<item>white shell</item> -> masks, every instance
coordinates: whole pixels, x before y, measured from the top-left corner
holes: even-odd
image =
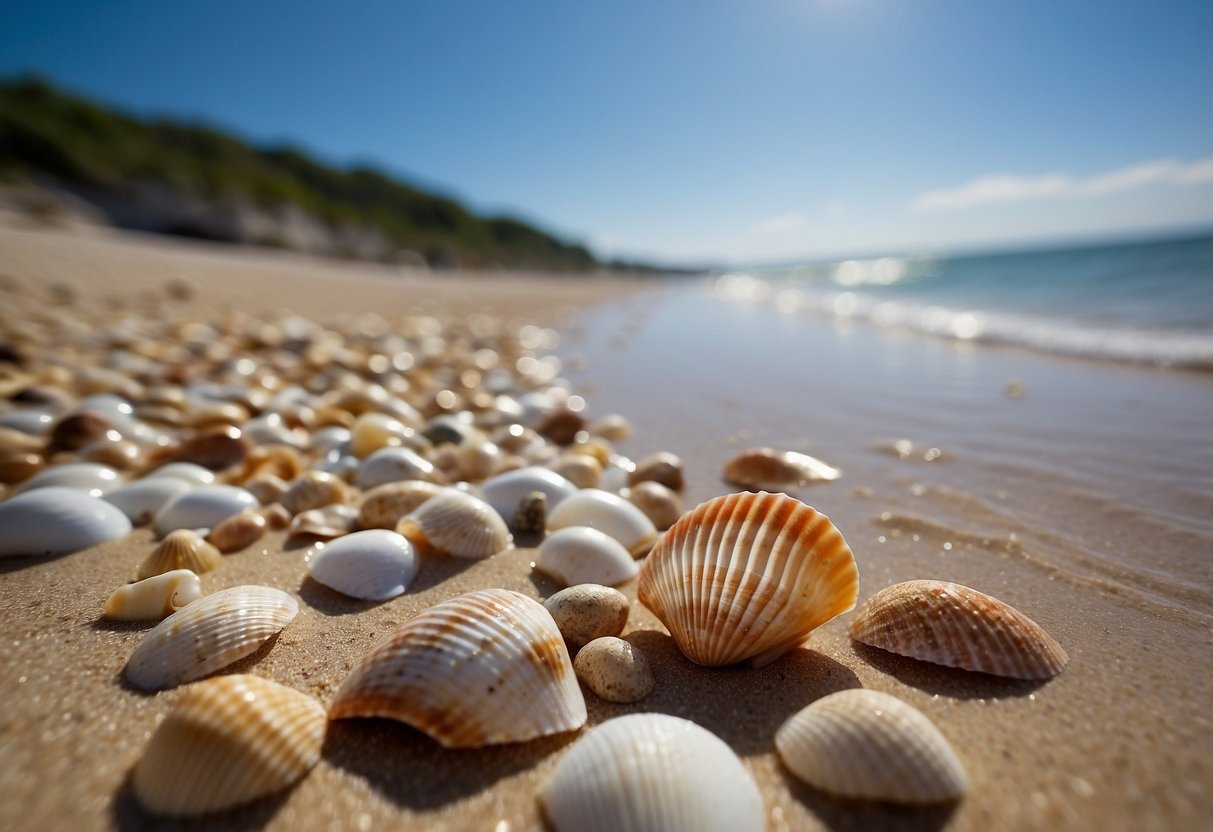
[[[563,500],[577,492],[576,486],[554,471],[538,466],[532,466],[506,472],[489,478],[479,485],[482,496],[507,522],[513,520],[520,502],[533,491],[542,491],[547,497],[547,505],[549,511]]]
[[[473,559],[484,559],[512,546],[513,541],[505,522],[486,502],[470,494],[453,489],[448,490],[426,501],[399,522],[397,530],[422,551],[431,549],[457,557]]]
[[[828,792],[847,797],[924,804],[954,801],[965,793],[968,784],[964,768],[944,736],[924,714],[889,694],[863,689],[851,689],[830,694],[791,716],[777,732],[775,742],[779,755],[790,771],[807,783]]]
[[[435,466],[411,449],[400,447],[386,447],[375,451],[358,465],[355,481],[356,485],[364,491],[386,483],[407,480],[432,480],[437,476]]]
[[[106,603],[105,617],[114,620],[153,620],[158,621],[202,597],[201,582],[195,573],[187,569],[177,569],[157,575],[120,587],[111,594]]]
[[[161,535],[177,529],[211,529],[224,519],[248,509],[254,509],[259,506],[252,494],[242,488],[226,485],[202,485],[173,498],[156,514],[154,524],[156,532]]]
[[[212,594],[186,606],[163,621],[148,633],[132,655],[126,666],[125,676],[135,686],[146,691],[171,687],[203,677],[255,652],[294,618],[298,610],[297,602],[284,592],[267,586],[239,586]]]
[[[323,546],[310,549],[305,557],[311,577],[320,583],[346,595],[365,600],[381,601],[400,595],[405,591],[418,572],[419,564],[415,549],[404,537],[394,532],[380,529],[373,529],[350,534]]]
[[[123,485],[102,495],[102,499],[116,506],[136,525],[141,525],[150,521],[168,501],[191,489],[194,485],[184,480],[171,477],[160,477],[149,479],[144,479]]]
[[[98,498],[74,489],[51,486],[16,496],[0,504],[0,557],[33,555],[38,556],[66,554],[123,536],[131,530],[131,522],[117,508]]]
[[[598,530],[583,526],[571,526],[554,531],[539,546],[535,563],[537,569],[568,586],[587,583],[614,586],[633,578],[639,570],[639,566],[622,544]]]
[[[765,812],[759,790],[739,757],[719,738],[688,720],[662,714],[651,713],[623,716],[603,723],[573,746],[538,792],[545,816],[557,832],[617,832],[621,830],[661,830],[665,832],[760,832],[765,827]]]
[[[185,462],[172,462],[159,467],[144,476],[144,480],[166,477],[181,480],[192,485],[207,485],[215,483],[215,476],[213,472],[197,464]]]
[[[549,529],[556,530],[571,526],[588,526],[599,530],[619,541],[634,556],[638,557],[646,553],[656,541],[657,531],[651,520],[638,508],[618,495],[595,489],[585,489],[569,497],[554,508],[549,507],[547,523]]]
[[[82,491],[96,498],[117,487],[120,481],[119,473],[112,467],[96,463],[69,463],[49,467],[23,482],[16,488],[16,493],[23,493],[46,487],[61,487]]]

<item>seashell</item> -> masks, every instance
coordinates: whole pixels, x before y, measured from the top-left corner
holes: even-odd
[[[201,678],[255,652],[294,618],[298,610],[297,602],[284,592],[267,586],[238,586],[206,596],[174,613],[148,632],[127,663],[124,674],[130,683],[141,690],[157,690],[171,687]]]
[[[183,423],[189,427],[196,429],[203,429],[214,426],[228,426],[242,424],[250,418],[250,414],[246,408],[234,402],[214,401],[198,404],[185,413]]]
[[[566,446],[572,443],[579,432],[585,429],[586,420],[583,414],[563,406],[552,410],[538,420],[534,426],[535,431],[558,445]]]
[[[616,703],[635,703],[647,696],[655,686],[655,679],[644,653],[627,641],[614,636],[604,636],[591,641],[579,650],[574,660],[574,669],[578,679],[601,699]]]
[[[880,590],[865,603],[851,624],[850,636],[857,641],[895,653],[938,664],[1018,679],[1048,679],[1060,673],[1069,660],[1066,652],[1045,630],[1025,615],[1004,602],[966,586],[945,581],[917,580],[897,584]]]
[[[441,414],[429,420],[420,432],[435,448],[444,444],[460,445],[472,439],[476,432],[472,425],[451,414]]]
[[[50,430],[55,420],[53,413],[38,409],[22,409],[0,415],[0,427],[5,428],[34,437],[42,437]]]
[[[326,727],[326,713],[314,698],[266,679],[244,674],[225,676],[199,682],[185,689],[173,708],[157,728],[134,769],[131,783],[136,797],[147,810],[164,815],[185,816],[223,810],[281,791],[302,779],[320,760]]]
[[[219,550],[192,530],[183,528],[172,531],[158,544],[138,568],[136,577],[140,580],[178,569],[187,569],[197,574],[202,574],[216,569],[221,564],[221,556]]]
[[[471,747],[521,741],[577,729],[586,722],[586,708],[564,642],[549,613],[535,600],[507,589],[490,589],[465,594],[420,612],[364,658],[342,685],[330,709],[329,718],[376,716],[394,718],[420,729],[446,747]]]
[[[136,525],[148,523],[163,506],[172,499],[190,490],[193,486],[184,480],[168,477],[138,480],[121,486],[102,495],[102,499],[118,508]]]
[[[556,832],[615,832],[619,830],[662,830],[666,832],[761,832],[765,827],[765,811],[759,790],[742,761],[721,739],[691,721],[669,715],[650,713],[624,716],[604,722],[578,741],[556,766],[548,780],[540,786],[538,794],[545,816]]]
[[[456,450],[456,458],[461,479],[471,482],[478,482],[489,477],[497,471],[502,461],[502,453],[496,444],[487,440],[470,442],[459,445]]]
[[[109,503],[78,490],[53,486],[49,486],[14,496],[0,504],[0,557],[63,555],[123,536],[131,530],[131,523],[123,513]]]
[[[427,500],[443,492],[445,488],[436,484],[419,480],[412,480],[385,484],[372,489],[365,495],[359,511],[359,523],[363,529],[394,529],[401,518],[414,510]]]
[[[105,617],[112,620],[138,621],[143,620],[160,620],[185,606],[202,597],[201,583],[198,575],[188,569],[175,569],[120,587],[111,594],[105,605]]]
[[[503,519],[488,503],[468,493],[448,488],[442,493],[426,501],[399,521],[396,530],[416,546],[419,552],[435,551],[462,558],[484,559],[513,546],[513,539]]]
[[[263,505],[269,505],[277,502],[286,491],[288,487],[288,483],[276,475],[266,472],[260,472],[244,481],[243,487],[251,493]]]
[[[929,804],[953,801],[962,797],[968,787],[965,770],[947,740],[925,715],[893,696],[872,690],[850,689],[828,694],[790,717],[776,733],[775,744],[782,761],[793,774],[814,787],[844,797],[918,804]]]
[[[123,439],[115,432],[110,432],[79,450],[76,457],[82,461],[93,462],[121,470],[128,470],[141,466],[144,458],[144,450],[134,442]]]
[[[49,436],[47,449],[48,453],[64,450],[72,451],[77,450],[102,437],[114,427],[104,415],[88,410],[80,410],[66,415],[53,425]]]
[[[164,477],[169,477],[182,480],[193,485],[207,485],[215,483],[215,474],[202,466],[187,462],[170,462],[155,469],[145,475],[143,479],[148,479]]]
[[[698,665],[721,666],[749,659],[763,665],[804,641],[813,629],[855,606],[859,577],[852,552],[828,517],[788,495],[744,492],[710,499],[684,516],[663,536],[641,569],[637,597],[666,625],[682,653]]]
[[[656,481],[646,480],[637,483],[629,488],[621,495],[644,513],[659,531],[667,530],[683,515],[683,505],[681,499],[676,492]]]
[[[418,572],[419,562],[415,549],[404,537],[394,532],[381,529],[354,532],[329,544],[310,549],[305,557],[311,577],[320,583],[348,596],[365,600],[382,601],[398,596],[405,591]]]
[[[248,439],[243,436],[240,429],[230,424],[226,424],[203,430],[181,444],[173,453],[173,458],[178,461],[196,464],[211,470],[222,470],[241,463],[246,459],[252,446]]]
[[[626,418],[619,414],[608,414],[590,424],[588,428],[589,433],[612,442],[627,440],[632,434],[632,425]]]
[[[226,553],[238,551],[247,547],[259,540],[266,532],[268,523],[265,517],[251,509],[224,519],[213,528],[206,539],[221,552]]]
[[[578,489],[589,488],[596,488],[601,484],[603,469],[601,463],[594,457],[576,453],[566,453],[552,463],[551,468],[574,484]]]
[[[332,474],[315,470],[307,472],[294,482],[280,498],[278,502],[294,515],[312,509],[338,503],[344,504],[349,501],[350,491],[345,482]]]
[[[335,424],[313,431],[308,441],[308,450],[316,455],[322,456],[333,450],[339,450],[350,442],[352,435],[350,431],[344,427]],[[354,419],[350,417],[350,425]]]
[[[523,533],[535,534],[544,532],[546,528],[547,505],[548,499],[546,493],[536,490],[522,498],[512,519],[507,525]]]
[[[530,466],[495,475],[479,485],[483,497],[503,518],[509,520],[515,517],[520,502],[532,492],[541,490],[546,496],[549,510],[578,491],[577,487],[560,475],[549,469],[537,466]]]
[[[200,485],[169,500],[155,516],[154,525],[156,531],[160,536],[177,529],[211,529],[228,517],[257,507],[256,499],[244,489],[226,485]]]
[[[768,447],[761,447],[742,452],[726,463],[723,476],[726,482],[745,488],[776,491],[803,486],[813,482],[832,481],[841,478],[841,471],[813,457],[794,451],[781,452]]]
[[[410,449],[398,447],[385,447],[375,451],[359,464],[355,478],[355,484],[365,491],[387,483],[409,480],[425,480],[433,482],[441,482],[445,479],[433,464]]]
[[[618,454],[612,454],[604,468],[602,480],[599,487],[603,490],[622,494],[623,489],[627,488],[628,479],[635,468],[635,463],[625,456]]]
[[[42,438],[13,428],[0,425],[0,450],[10,452],[39,453],[43,451],[46,443]],[[14,416],[18,413],[3,414],[5,416]],[[5,417],[0,416],[0,421]]]
[[[262,508],[258,513],[265,519],[270,530],[279,531],[286,529],[293,518],[287,510],[279,504],[275,503]]]
[[[350,452],[360,459],[364,459],[380,448],[392,446],[408,445],[416,431],[399,420],[383,413],[371,411],[358,416],[352,425],[350,439]]]
[[[635,467],[629,477],[629,485],[634,486],[639,483],[649,481],[660,483],[673,491],[678,492],[682,490],[685,484],[683,473],[683,463],[678,456],[670,452],[662,451],[649,456],[636,462]]]
[[[45,467],[44,459],[37,453],[32,451],[7,451],[0,453],[0,483],[9,484],[15,484],[26,480],[35,475]]]
[[[268,447],[256,447],[251,450],[245,460],[240,473],[233,480],[245,483],[259,476],[273,476],[288,482],[294,480],[302,474],[305,469],[305,462],[299,451],[293,447],[285,445],[273,445]]]
[[[574,654],[587,643],[602,637],[620,635],[626,623],[629,612],[629,603],[627,597],[617,590],[598,584],[584,583],[568,587],[554,594],[544,601],[544,606],[552,616],[567,644]]]
[[[68,463],[49,467],[23,482],[16,488],[15,493],[19,494],[46,487],[63,487],[81,491],[97,498],[118,486],[120,479],[118,472],[111,467],[94,463]]]
[[[321,541],[326,541],[346,535],[356,528],[358,513],[353,507],[343,504],[334,504],[302,512],[291,519],[288,526],[288,537],[293,538],[303,537]]]
[[[596,529],[583,526],[571,526],[554,531],[540,544],[536,557],[535,568],[568,586],[590,583],[612,586],[626,582],[635,576],[639,570],[635,560],[619,541]]]
[[[555,530],[571,526],[588,526],[599,530],[619,541],[635,558],[646,554],[657,539],[657,531],[652,522],[637,507],[615,494],[595,489],[585,489],[569,497],[548,512],[548,529]]]
[[[241,426],[244,437],[256,446],[283,445],[301,449],[308,444],[309,436],[305,430],[289,427],[279,413],[268,413],[250,420]]]

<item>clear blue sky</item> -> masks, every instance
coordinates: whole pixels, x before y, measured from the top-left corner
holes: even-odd
[[[587,242],[599,252],[665,259],[746,262],[991,244],[1213,225],[1213,2],[1156,0],[782,0],[594,2],[226,2],[6,1],[0,15],[0,76],[35,70],[68,88],[135,111],[204,119],[260,142],[291,141],[335,163],[368,162],[464,199],[479,210],[509,210]]]

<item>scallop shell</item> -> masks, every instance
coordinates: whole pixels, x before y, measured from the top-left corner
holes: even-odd
[[[152,812],[168,815],[194,815],[230,808],[279,791],[301,780],[319,762],[327,721],[323,707],[311,697],[280,684],[251,675],[231,675],[199,682],[186,688],[151,738],[133,772],[132,787],[140,803]]]
[[[148,632],[127,663],[125,674],[130,683],[143,690],[156,690],[171,687],[203,677],[255,652],[294,618],[298,610],[297,602],[284,592],[267,586],[238,586],[209,595],[177,611]]]
[[[945,737],[925,715],[892,695],[864,689],[849,689],[827,695],[790,717],[778,731],[774,742],[784,764],[797,777],[818,789],[846,797],[920,804],[948,802],[961,798],[968,787],[964,768]]]
[[[18,494],[47,487],[60,487],[82,491],[94,497],[98,497],[117,487],[120,481],[119,473],[115,469],[108,466],[95,463],[67,463],[46,468],[23,482],[14,491]]]
[[[566,498],[578,492],[577,487],[559,474],[549,469],[537,466],[530,466],[495,475],[481,483],[480,489],[484,499],[507,521],[513,520],[521,501],[534,491],[542,491],[546,496],[549,511]]]
[[[1048,679],[1060,673],[1069,660],[1066,652],[1043,628],[1014,608],[995,598],[960,584],[930,580],[916,580],[893,585],[879,591],[864,604],[852,623],[850,633],[853,639],[891,652],[938,664],[1018,679]]]
[[[15,496],[0,504],[0,557],[63,555],[123,536],[131,530],[131,523],[121,511],[109,503],[78,490],[51,486]]]
[[[536,557],[535,568],[568,586],[587,583],[615,586],[633,578],[639,570],[636,562],[622,544],[598,530],[583,526],[570,526],[553,532],[540,544]]]
[[[550,531],[572,526],[586,526],[597,529],[619,541],[635,557],[640,557],[650,550],[657,538],[657,531],[651,520],[638,508],[618,495],[596,489],[586,489],[576,493],[549,510],[547,524]]]
[[[206,539],[221,552],[228,553],[238,551],[249,546],[261,538],[266,532],[268,523],[265,517],[254,511],[244,511],[222,521],[214,527]]]
[[[305,556],[312,579],[346,595],[364,600],[383,601],[402,594],[417,574],[419,567],[418,557],[412,545],[402,536],[392,531],[373,529],[350,534],[324,546],[311,549]]]
[[[330,710],[330,718],[378,716],[396,719],[420,729],[446,747],[470,747],[523,741],[579,728],[586,722],[586,709],[565,644],[550,614],[536,601],[515,591],[490,589],[465,594],[420,612],[364,658],[342,685]]]
[[[157,534],[164,535],[176,529],[211,529],[227,518],[246,510],[257,508],[257,501],[250,493],[239,487],[224,485],[201,485],[168,501],[155,516],[154,525]]]
[[[436,551],[463,558],[484,559],[512,546],[513,540],[503,519],[489,504],[470,494],[452,489],[447,490],[425,502],[398,523],[396,531],[411,541],[421,552]]]
[[[744,488],[778,490],[803,486],[813,482],[832,481],[841,478],[840,470],[806,454],[793,451],[778,451],[766,446],[745,451],[729,460],[724,469],[724,481]]]
[[[185,462],[171,462],[155,469],[144,476],[144,480],[163,477],[178,479],[194,485],[209,485],[215,483],[215,474],[209,470],[193,463]]]
[[[696,663],[713,667],[751,659],[761,665],[803,642],[812,630],[854,606],[858,588],[858,574],[853,555],[837,528],[822,514],[788,495],[745,492],[714,498],[688,513],[665,534],[641,569],[637,597],[667,626],[683,654]]]
[[[604,722],[572,747],[539,790],[539,798],[546,818],[557,832],[616,832],[620,830],[662,830],[666,832],[759,832],[765,828],[765,811],[759,790],[743,763],[725,743],[710,732],[687,720],[663,714],[649,713],[624,716]]]
[[[294,515],[310,510],[334,504],[348,503],[350,494],[349,488],[344,481],[330,473],[313,470],[305,473],[294,482],[280,498],[278,502]]]
[[[158,621],[202,597],[201,583],[198,575],[187,569],[177,569],[152,576],[131,584],[120,587],[106,600],[105,617],[109,619],[130,621],[147,620]]]
[[[102,495],[102,499],[118,507],[134,524],[139,525],[149,522],[167,502],[191,489],[193,485],[183,480],[170,477],[160,477],[149,479],[143,479],[123,485]]]
[[[363,529],[394,529],[401,518],[414,510],[427,500],[443,492],[443,487],[433,483],[417,480],[383,484],[371,490],[365,495],[359,510],[359,523]]]
[[[137,578],[141,580],[175,570],[186,569],[200,575],[215,569],[221,564],[221,554],[217,548],[190,529],[178,529],[169,533],[153,550],[137,569]]]
[[[410,449],[399,447],[386,447],[375,451],[359,464],[355,478],[355,483],[360,489],[367,490],[388,483],[409,480],[422,480],[438,482],[444,479],[432,463]]]

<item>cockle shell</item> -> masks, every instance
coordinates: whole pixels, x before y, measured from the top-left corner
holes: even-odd
[[[171,477],[159,477],[148,479],[143,479],[123,485],[102,495],[102,499],[116,506],[136,525],[141,525],[150,521],[167,502],[191,489],[193,485],[183,480]]]
[[[401,518],[414,510],[427,500],[445,491],[443,486],[420,480],[410,480],[381,485],[367,492],[359,509],[359,523],[363,529],[394,529]]]
[[[152,812],[168,815],[196,815],[230,808],[287,788],[304,777],[319,761],[326,728],[326,712],[315,699],[285,686],[251,675],[230,675],[198,682],[183,690],[174,707],[154,732],[133,772],[132,787],[140,803]]]
[[[577,486],[552,470],[537,466],[530,466],[498,474],[484,481],[480,487],[482,496],[505,520],[510,521],[514,518],[521,501],[534,491],[542,491],[547,497],[547,505],[549,511],[563,500],[577,492]]]
[[[946,802],[960,799],[968,788],[965,770],[947,740],[925,715],[893,696],[872,690],[850,689],[826,695],[789,718],[778,731],[774,743],[786,767],[802,781],[825,791],[846,797],[923,804]]]
[[[512,546],[513,540],[503,519],[489,504],[471,494],[453,489],[448,489],[424,503],[399,521],[396,531],[411,541],[421,552],[434,551],[468,559],[484,559]]]
[[[851,625],[850,636],[857,641],[895,653],[938,664],[1018,679],[1048,679],[1060,673],[1069,660],[1066,652],[1044,629],[1025,615],[1002,601],[963,585],[944,581],[918,580],[897,584],[880,590],[863,605]]]
[[[411,480],[422,480],[439,482],[445,479],[441,473],[436,470],[434,465],[411,449],[399,447],[386,447],[375,451],[359,464],[355,478],[355,483],[360,489],[368,490],[387,483]]]
[[[114,620],[160,620],[203,596],[199,576],[186,568],[169,571],[120,587],[111,594],[106,603],[105,617]]]
[[[141,580],[175,570],[187,569],[196,574],[202,574],[216,569],[221,564],[221,555],[217,547],[205,540],[192,530],[186,529],[178,529],[169,533],[153,550],[137,569],[137,578]]]
[[[636,562],[622,544],[598,530],[583,526],[571,526],[552,532],[539,547],[534,564],[537,569],[568,586],[589,583],[611,586],[621,584],[634,577],[639,570]]]
[[[158,534],[163,535],[177,529],[211,529],[227,518],[243,511],[257,508],[257,502],[253,495],[239,487],[224,485],[201,485],[168,501],[155,516],[154,527]]]
[[[637,597],[666,625],[681,651],[694,662],[712,667],[751,659],[761,665],[803,642],[813,629],[855,606],[859,577],[852,552],[837,529],[825,515],[787,495],[743,492],[711,499],[685,515],[662,538],[641,568]]]
[[[220,552],[227,553],[234,552],[245,548],[258,540],[265,534],[268,524],[265,517],[254,511],[246,510],[222,521],[213,528],[207,538]]]
[[[766,446],[745,451],[729,460],[724,468],[724,479],[731,484],[746,488],[778,491],[805,485],[813,482],[832,481],[840,478],[842,471],[813,457],[794,451],[779,451]]]
[[[418,572],[419,562],[415,549],[404,537],[394,532],[381,529],[374,529],[352,533],[326,545],[310,549],[305,557],[312,579],[346,595],[365,600],[382,601],[398,596],[405,591]]]
[[[539,789],[539,798],[546,818],[557,832],[617,832],[621,830],[661,830],[665,832],[761,832],[765,827],[764,805],[757,787],[743,763],[723,741],[691,721],[663,714],[649,713],[624,716],[604,722],[578,741],[556,766],[550,778]]]
[[[0,557],[63,555],[123,536],[131,530],[131,523],[119,509],[100,499],[78,490],[53,486],[49,486],[14,496],[0,504]]]
[[[349,503],[350,490],[344,481],[332,474],[316,470],[306,472],[293,482],[284,494],[277,501],[294,515],[333,504]]]
[[[470,747],[522,741],[580,728],[588,716],[565,644],[549,613],[536,600],[506,589],[490,589],[465,594],[420,612],[364,658],[342,685],[330,709],[330,718],[377,716],[396,719],[420,729],[446,747]]]
[[[115,469],[105,465],[84,462],[55,465],[43,470],[23,482],[14,491],[18,494],[47,487],[60,487],[78,490],[97,497],[117,487],[120,481],[119,473]]]
[[[585,489],[576,493],[549,510],[547,524],[550,531],[572,526],[586,526],[597,529],[617,540],[635,557],[640,557],[650,550],[657,538],[657,531],[651,520],[638,508],[618,495],[596,489]]]
[[[127,663],[125,674],[130,683],[143,690],[156,690],[171,687],[203,677],[255,652],[294,618],[298,610],[297,602],[284,592],[267,586],[238,586],[206,596],[174,613],[148,632]]]

